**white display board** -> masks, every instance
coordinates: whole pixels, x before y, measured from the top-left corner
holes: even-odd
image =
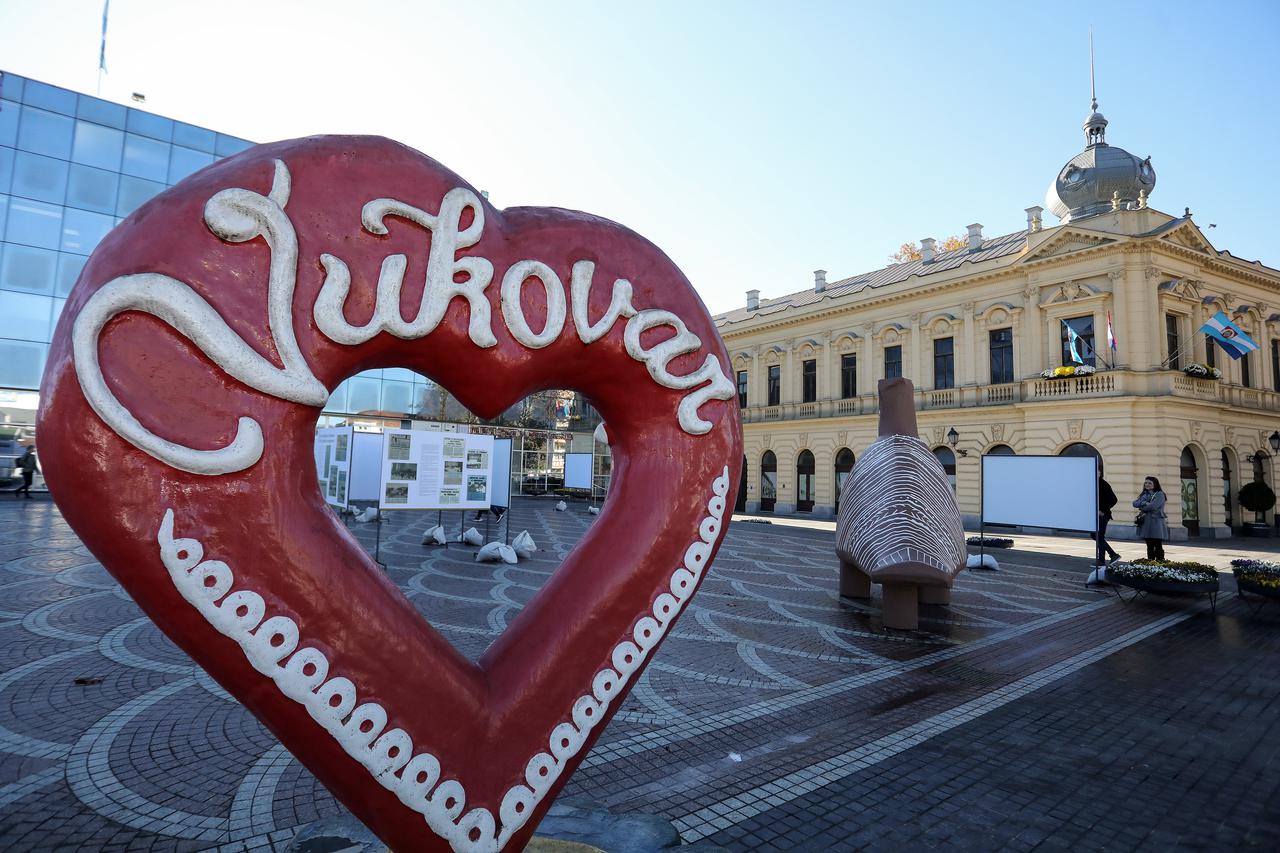
[[[491,505],[490,498],[494,441],[493,436],[454,432],[388,429],[383,434],[379,503],[381,509],[488,509]]]
[[[592,467],[593,453],[566,453],[565,458],[564,488],[589,490],[592,486]]]
[[[354,428],[348,426],[342,427],[316,429],[314,454],[321,493],[328,505],[346,509],[348,505],[352,454],[354,450]]]
[[[502,507],[510,507],[512,439],[494,439],[493,444],[490,498],[491,506]]]
[[[1090,532],[1097,530],[1097,489],[1096,458],[1090,457],[983,455],[982,460],[982,520],[984,524],[1017,525]]]
[[[348,479],[348,501],[376,502],[379,498],[381,482],[383,437],[381,432],[354,432],[353,451]]]

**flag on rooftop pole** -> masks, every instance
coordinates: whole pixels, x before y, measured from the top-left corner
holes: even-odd
[[[1068,344],[1068,348],[1072,361],[1078,364],[1084,364],[1085,361],[1077,347],[1080,340],[1078,333],[1063,319],[1062,322],[1067,332]]]
[[[1237,360],[1244,355],[1258,349],[1259,345],[1253,340],[1223,312],[1219,311],[1198,330],[1204,333],[1217,342],[1222,349],[1232,358]]]
[[[100,72],[106,72],[106,63],[105,58],[109,8],[109,0],[104,0],[104,5],[102,19],[99,68]]]

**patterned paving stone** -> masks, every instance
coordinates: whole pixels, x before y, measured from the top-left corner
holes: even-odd
[[[1131,606],[1083,586],[1084,558],[1018,551],[1003,553],[1000,572],[961,574],[950,607],[925,607],[918,633],[885,630],[878,603],[838,600],[831,531],[735,523],[704,587],[568,787],[565,799],[671,818],[686,840],[737,850],[831,850],[1280,849],[1280,751],[1273,730],[1280,703],[1280,607],[1254,611],[1227,595],[1212,615],[1204,603],[1155,598]],[[48,501],[0,506],[0,850],[282,850],[298,825],[341,813],[341,807],[268,733],[150,623],[79,543]],[[517,566],[475,564],[470,547],[424,548],[420,539],[433,514],[397,514],[381,527],[352,524],[351,534],[386,563],[388,575],[462,654],[477,660],[595,520],[578,506],[563,514],[532,498],[512,508],[511,533],[528,528],[542,550]]]

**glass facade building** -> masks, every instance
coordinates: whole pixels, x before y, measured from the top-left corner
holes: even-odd
[[[39,384],[52,335],[67,296],[91,252],[114,226],[152,197],[205,166],[250,147],[253,142],[15,75],[0,71],[0,313],[7,321],[0,328],[0,440],[33,436]],[[401,367],[366,371],[348,378],[335,389],[319,422],[324,426],[352,423],[361,429],[428,427],[495,433],[513,439],[513,493],[545,493],[562,487],[566,452],[594,452],[598,495],[606,487],[610,468],[607,448],[591,439],[599,417],[581,396],[569,391],[540,391],[493,421],[481,422],[426,377]]]

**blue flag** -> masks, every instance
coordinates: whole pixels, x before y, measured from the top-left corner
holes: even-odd
[[[1200,330],[1218,343],[1221,348],[1232,358],[1237,360],[1244,355],[1259,348],[1258,344],[1253,340],[1223,312],[1219,311],[1202,326]]]
[[[1081,355],[1080,350],[1076,347],[1080,341],[1080,337],[1072,327],[1064,320],[1063,322],[1067,332],[1068,340],[1068,348],[1072,361],[1078,364],[1084,364],[1085,360]]]

